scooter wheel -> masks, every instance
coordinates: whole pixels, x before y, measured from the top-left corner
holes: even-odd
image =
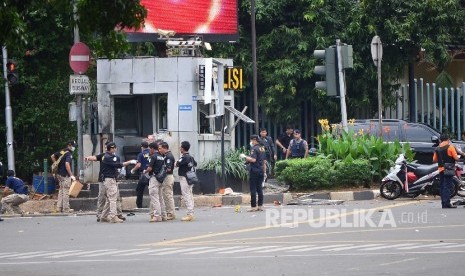
[[[463,177],[459,180],[458,178],[457,181],[459,182],[457,186],[458,186],[457,191],[457,195],[461,197],[465,197],[465,177]]]
[[[380,187],[380,193],[382,197],[389,200],[393,200],[399,197],[402,193],[402,188],[400,184],[396,182],[392,181],[388,181],[383,183],[382,183]]]

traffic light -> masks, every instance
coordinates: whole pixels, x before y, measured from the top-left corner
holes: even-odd
[[[325,65],[321,66],[315,66],[314,73],[318,75],[325,76],[325,81],[319,81],[315,82],[315,88],[326,90],[328,96],[340,96],[339,89],[337,65],[337,55],[335,46],[332,46],[324,50],[315,50],[313,54],[315,58],[320,59],[325,59]]]
[[[19,78],[18,74],[16,70],[16,63],[12,60],[8,60],[7,65],[7,79],[10,85],[14,85],[18,83]]]

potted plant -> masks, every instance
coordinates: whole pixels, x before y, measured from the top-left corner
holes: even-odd
[[[222,176],[221,178],[222,170],[221,157],[216,157],[201,164],[197,172],[200,184],[200,192],[204,194],[210,194],[218,192],[219,189],[229,187],[233,189],[233,191],[240,192],[248,192],[249,190],[247,183],[247,176],[248,176],[244,161],[240,157],[240,153],[247,153],[246,148],[241,148],[232,150],[225,153],[225,183],[222,183]]]

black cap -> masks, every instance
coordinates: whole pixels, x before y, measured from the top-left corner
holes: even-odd
[[[259,136],[257,135],[251,135],[250,138],[250,140],[254,140],[258,141],[259,140]]]
[[[12,170],[8,170],[7,172],[7,176],[10,177],[14,176],[15,174],[16,173]]]
[[[149,145],[148,142],[144,141],[142,142],[141,143],[141,147],[146,148],[148,148]]]
[[[72,140],[68,141],[68,144],[66,144],[74,147],[76,146],[76,141]]]
[[[299,133],[300,134],[301,133],[299,129],[294,129],[294,133]]]
[[[108,142],[106,146],[108,151],[109,150],[112,148],[116,148],[116,144],[113,142],[109,142],[109,144]]]

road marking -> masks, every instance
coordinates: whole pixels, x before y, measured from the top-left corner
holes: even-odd
[[[229,250],[240,248],[244,248],[244,246],[234,246],[230,247],[216,248],[199,251],[197,251],[185,253],[183,254],[185,255],[202,254],[207,253],[211,253],[220,251]]]
[[[431,244],[421,245],[411,246],[407,247],[399,248],[399,250],[405,250],[421,248],[428,247],[438,246],[447,245],[452,245],[455,243],[439,243],[435,244]]]
[[[17,257],[14,259],[25,259],[38,257],[42,257],[59,255],[65,253],[75,253],[83,251],[81,250],[72,250],[68,251],[64,251],[51,253],[45,253],[37,254],[26,256]]]
[[[19,253],[17,254],[7,255],[0,257],[1,258],[11,258],[15,257],[31,255],[40,253],[44,253],[48,252],[53,253],[49,251],[35,251],[35,252]]]
[[[383,231],[410,231],[413,229],[418,230],[425,229],[448,228],[455,228],[453,227],[465,228],[465,224],[461,224],[457,225],[439,225],[419,227],[415,226],[411,227],[407,227],[387,228],[382,229],[378,228],[372,229],[363,229],[343,231],[323,232],[318,233],[298,234],[293,235],[271,236],[264,236],[247,238],[218,240],[214,240],[198,242],[186,243],[184,244],[196,245],[200,245],[212,243],[219,244],[229,244],[233,243],[236,244],[239,242],[250,241],[257,240],[256,244],[257,243],[261,244],[265,242],[260,240],[279,239],[286,239],[299,237],[301,238],[305,237],[309,237],[329,235],[347,234],[354,233],[365,233]],[[405,241],[416,242],[416,241],[420,242],[424,241],[425,242],[437,241],[437,239],[429,240],[423,240],[390,240],[390,242],[400,242]],[[448,241],[461,241],[464,239],[451,239]],[[361,242],[359,241],[354,241],[350,240],[345,242]],[[275,243],[283,243],[279,241]],[[230,243],[223,243],[228,242]],[[267,241],[266,242],[271,243]]]
[[[412,261],[418,259],[416,258],[408,258],[410,259],[405,259],[397,261],[385,263],[380,264],[380,266],[384,266],[388,265],[397,264],[401,263],[406,262]]]
[[[180,247],[171,247],[171,248],[153,249],[140,251],[138,252],[127,253],[121,254],[117,254],[113,256],[131,256],[144,254],[160,252],[165,251],[177,249]]]
[[[17,254],[19,252],[10,252],[6,253],[0,253],[0,257],[7,255]]]
[[[154,243],[146,244],[142,244],[142,246],[149,246],[166,245],[186,242],[204,239],[210,239],[214,237],[224,236],[243,233],[258,231],[273,228],[294,226],[296,224],[294,221],[289,223],[285,223],[279,224],[275,226],[263,226],[247,228],[235,230],[216,233],[195,236],[177,239]],[[416,204],[417,202],[415,201],[413,202],[395,203],[390,205],[382,206],[369,209],[360,209],[356,211],[338,214],[330,216],[326,216],[323,218],[316,218],[308,220],[297,222],[299,224],[309,223],[313,223],[324,220],[332,220],[340,218],[354,215],[371,211],[376,211],[400,207],[408,205]]]
[[[364,245],[348,246],[344,246],[339,248],[335,248],[322,250],[323,251],[334,252],[338,251],[342,251],[351,249],[355,249],[369,247],[381,245],[383,244],[366,244],[368,245]]]
[[[259,251],[258,253],[267,253],[281,251],[288,251],[292,249],[297,249],[307,247],[310,245],[301,245],[299,246],[292,246],[276,248],[272,249],[264,250]]]
[[[47,258],[54,258],[54,259],[58,258],[62,258],[72,256],[79,256],[87,254],[98,253],[112,251],[116,250],[114,249],[104,249],[102,250],[85,251],[83,252],[73,253],[60,255],[48,257],[44,257]]]
[[[432,247],[433,248],[437,248],[442,249],[446,248],[447,249],[451,248],[464,247],[465,245],[465,244],[456,244],[454,245],[448,245],[444,246]]]
[[[140,251],[145,250],[140,248],[139,249],[121,250],[112,251],[100,253],[93,254],[81,256],[78,256],[82,258],[95,257],[107,255],[111,255],[119,253],[129,252]]]
[[[341,246],[339,243],[338,245],[320,246],[315,247],[313,246],[307,248],[292,250],[288,251],[290,252],[304,252],[316,250],[332,248],[341,247]],[[347,246],[353,245],[351,244],[347,244]]]
[[[366,251],[372,251],[376,250],[385,249],[401,247],[416,245],[419,243],[408,243],[406,244],[395,244],[391,245],[379,246],[372,248],[365,248],[359,250]]]
[[[220,252],[220,254],[230,254],[246,252],[250,251],[254,251],[262,249],[272,248],[276,248],[278,246],[263,246],[259,247],[255,247],[239,249],[225,252]]]
[[[182,249],[174,250],[163,252],[151,254],[149,254],[147,255],[159,256],[172,254],[188,252],[190,251],[212,248],[210,247],[200,247],[196,248],[186,248]]]

